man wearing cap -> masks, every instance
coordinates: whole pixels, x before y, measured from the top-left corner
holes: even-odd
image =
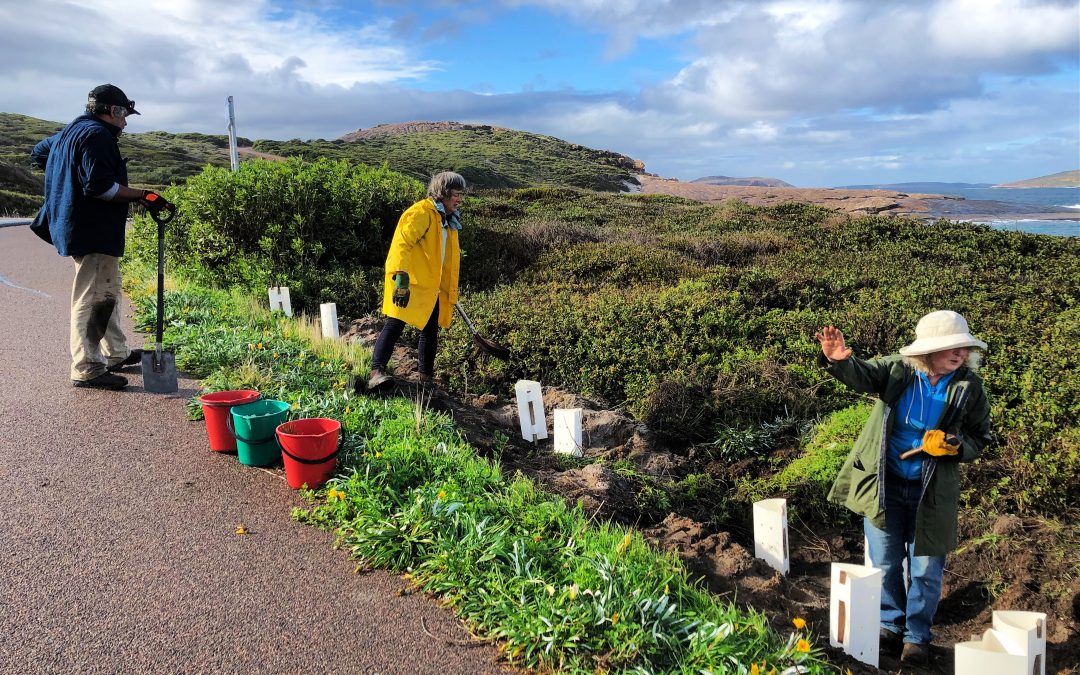
[[[89,94],[85,112],[56,134],[37,143],[31,154],[31,164],[45,171],[45,201],[31,227],[42,238],[55,245],[59,255],[73,258],[75,271],[71,302],[70,345],[72,360],[70,375],[74,386],[117,390],[126,386],[127,379],[112,372],[140,362],[141,350],[130,350],[119,323],[122,293],[118,259],[123,255],[128,204],[135,201],[154,211],[172,207],[163,198],[149,191],[127,187],[126,159],[122,158],[117,141],[131,114],[138,114],[134,104],[119,87],[107,84],[95,87]]]
[[[879,397],[833,485],[828,498],[863,516],[870,563],[883,571],[881,595],[881,644],[884,652],[900,652],[901,661],[912,666],[929,662],[932,622],[939,601],[946,554],[956,547],[960,483],[959,462],[973,462],[990,441],[989,405],[981,379],[975,372],[986,344],[971,335],[966,320],[954,311],[936,311],[923,316],[917,324],[915,341],[899,350],[899,354],[865,361],[853,355],[841,331],[829,325],[814,336],[820,342],[827,372],[856,391]],[[910,583],[905,578],[903,564],[906,559]]]

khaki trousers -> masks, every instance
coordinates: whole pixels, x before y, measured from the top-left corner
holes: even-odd
[[[73,257],[75,272],[71,302],[70,345],[72,360],[70,375],[72,380],[89,380],[104,374],[109,366],[117,364],[129,356],[131,352],[119,323],[122,292],[118,257],[100,254]]]

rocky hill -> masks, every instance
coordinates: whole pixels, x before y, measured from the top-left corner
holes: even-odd
[[[159,131],[140,133],[125,133],[120,138],[121,153],[129,160],[128,167],[131,184],[136,186],[158,188],[180,181],[200,172],[205,165],[229,166],[227,136],[196,133],[171,133]],[[29,158],[31,150],[38,141],[61,130],[64,124],[12,113],[0,113],[0,215],[32,215],[40,205],[43,182],[42,172],[30,169]],[[250,140],[241,138],[237,140],[241,146],[250,146]]]
[[[442,131],[458,131],[479,130],[488,132],[495,131],[511,131],[508,129],[490,125],[478,125],[447,121],[413,121],[398,123],[382,124],[366,129],[359,128],[342,136],[341,140],[351,142],[396,135]]]
[[[320,158],[345,159],[371,165],[386,163],[390,168],[424,181],[440,170],[452,170],[462,174],[474,188],[517,188],[535,186],[578,187],[602,191],[622,192],[638,186],[638,178],[644,171],[644,163],[619,153],[589,148],[553,137],[494,126],[445,121],[411,121],[357,130],[332,141],[255,141],[254,150],[284,156],[300,156],[310,159]]]
[[[1031,179],[996,185],[992,187],[1003,188],[1053,188],[1080,187],[1080,170],[1071,170]]]
[[[765,177],[741,177],[715,176],[708,176],[689,181],[692,183],[698,183],[710,185],[731,186],[768,187],[786,187],[788,188],[795,187],[784,181],[778,179]]]
[[[636,190],[645,168],[643,162],[616,152],[594,149],[547,136],[488,125],[432,121],[415,121],[358,129],[336,140],[286,141],[240,139],[242,161],[255,158],[274,159],[297,156],[313,161],[321,158],[340,159],[377,166],[383,164],[425,182],[436,171],[453,170],[463,174],[473,188],[516,188],[538,186],[573,187],[612,192]],[[132,184],[158,188],[199,173],[205,165],[228,166],[227,136],[157,131],[122,135],[121,149],[130,160],[129,168]],[[35,142],[61,129],[63,124],[12,113],[0,113],[0,215],[31,215],[40,203],[42,173],[29,169],[28,156]]]

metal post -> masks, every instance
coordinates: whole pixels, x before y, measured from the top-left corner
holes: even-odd
[[[231,171],[237,171],[239,167],[236,130],[233,98],[230,94],[227,99],[228,132],[229,138],[229,152],[231,167]]]

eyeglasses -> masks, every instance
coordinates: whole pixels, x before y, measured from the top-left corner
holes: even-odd
[[[461,190],[453,190],[450,192],[450,196],[462,199],[466,196],[466,192]]]

